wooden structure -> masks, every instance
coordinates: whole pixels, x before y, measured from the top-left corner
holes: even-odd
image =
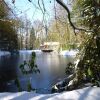
[[[59,42],[44,42],[44,43],[40,45],[40,49],[44,52],[47,52],[58,51],[58,50],[60,46]]]

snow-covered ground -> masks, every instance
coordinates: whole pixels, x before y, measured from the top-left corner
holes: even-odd
[[[10,55],[10,52],[6,51],[0,51],[0,56]]]
[[[87,88],[75,90],[67,92],[60,93],[48,94],[38,94],[33,92],[29,92],[23,91],[25,92],[10,93],[4,92],[6,93],[0,93],[0,100],[100,100],[100,88],[94,87],[87,87]]]
[[[67,56],[76,56],[76,55],[78,52],[78,50],[69,50],[71,51],[67,50],[63,50],[65,51],[61,51],[60,54],[60,55]]]

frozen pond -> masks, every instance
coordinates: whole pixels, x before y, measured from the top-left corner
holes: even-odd
[[[53,85],[57,82],[61,80],[61,79],[66,77],[65,70],[66,67],[69,62],[73,62],[73,58],[71,57],[58,55],[58,54],[53,52],[49,53],[44,53],[38,50],[39,51],[35,51],[36,53],[36,63],[40,71],[41,72],[36,74],[34,73],[35,74],[24,75],[22,74],[19,68],[20,64],[23,63],[24,60],[28,61],[30,60],[32,51],[28,51],[24,50],[25,51],[21,51],[20,50],[19,55],[7,55],[0,57],[0,77],[1,75],[0,79],[1,83],[8,82],[9,80],[14,80],[14,79],[17,75],[20,81],[21,85],[23,91],[27,90],[27,83],[29,80],[32,86],[32,88],[38,89],[37,90],[37,92],[40,93],[49,93],[52,86]],[[8,83],[8,85],[4,85],[5,87],[5,89],[1,87],[0,86],[1,90],[0,91],[5,91],[16,92],[17,90],[15,86],[13,81],[11,82],[13,83]],[[2,87],[2,84],[1,85]]]

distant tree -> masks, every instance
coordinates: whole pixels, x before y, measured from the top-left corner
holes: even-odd
[[[46,35],[45,30],[45,28],[42,22],[43,21],[37,20],[36,19],[33,23],[34,30],[36,39],[35,46],[37,48],[39,48],[40,44],[44,41]]]
[[[67,14],[65,9],[63,9],[63,7],[59,5],[59,4],[55,2],[54,7],[54,17],[51,21],[49,28],[49,32],[48,37],[50,41],[50,37],[52,41],[53,38],[53,41],[59,41],[61,44],[62,49],[68,49],[69,45],[71,48],[70,44],[72,44],[76,42],[76,38],[74,33],[73,32],[72,27],[71,29],[70,25],[68,21]],[[60,0],[62,1],[64,0]]]
[[[24,36],[25,34],[24,23],[21,17],[20,18],[16,20],[15,24],[18,36],[19,49],[23,49],[24,47]]]
[[[30,42],[30,49],[34,49],[35,48],[35,44],[36,40],[35,31],[33,27],[32,27],[30,31],[30,37],[29,42],[30,40],[29,44]]]

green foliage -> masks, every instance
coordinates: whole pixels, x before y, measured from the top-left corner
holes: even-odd
[[[85,77],[90,79],[87,81],[91,81],[91,83],[94,78],[94,80],[93,84],[95,84],[95,81],[100,81],[100,72],[99,74],[100,70],[100,59],[99,61],[100,58],[99,53],[97,49],[96,42],[95,44],[95,39],[91,38],[86,42],[85,46],[84,44],[83,56],[83,60],[82,58],[81,62],[79,62],[78,67],[80,71],[79,71],[82,75],[83,73],[87,76]],[[83,75],[80,79],[80,74],[79,77],[78,77],[80,81],[83,79]]]
[[[21,72],[25,75],[35,73],[40,73],[40,71],[35,63],[36,53],[34,52],[32,52],[32,56],[30,61],[29,62],[25,61],[24,62],[24,63],[20,65]],[[31,81],[28,81],[27,86],[27,91],[31,92],[29,91],[34,90],[32,91],[36,90],[32,88],[30,82]],[[16,79],[15,82],[18,88],[18,90],[21,90],[20,84],[18,79]]]
[[[93,33],[88,33],[84,32],[85,36],[84,40],[81,45],[81,51],[82,49],[81,55],[81,59],[78,65],[78,66],[77,70],[78,69],[77,73],[78,71],[77,77],[79,82],[81,83],[84,78],[84,74],[86,76],[87,80],[87,82],[90,81],[94,84],[96,85],[100,83],[100,72],[99,74],[100,70],[100,51],[99,47],[100,41],[99,34],[100,36],[100,20],[99,22],[100,18],[100,0],[76,0],[75,3],[75,5],[73,9],[75,11],[72,11],[76,14],[75,12],[78,12],[77,17],[81,18],[77,20],[78,24],[85,27],[86,28],[93,30]]]
[[[89,28],[89,29],[93,29],[98,28],[100,29],[98,26],[99,24],[100,26],[100,20],[99,22],[100,18],[100,0],[76,0],[75,3],[74,8],[73,6],[73,10],[76,11],[74,12],[79,14],[76,16],[81,18],[77,21],[79,21],[80,19],[81,25],[82,25]]]
[[[77,45],[75,44],[69,44],[68,47],[70,49],[76,49],[77,47]]]
[[[27,90],[29,93],[32,89],[32,88],[29,80],[27,86]]]
[[[8,11],[5,6],[3,2],[1,0],[0,2],[0,19],[3,18],[8,17],[9,13],[8,15]]]
[[[32,59],[35,59],[36,57],[36,53],[34,52],[32,52]]]
[[[93,74],[91,69],[90,68],[89,66],[88,71],[88,76],[89,76],[93,77]]]
[[[29,74],[35,72],[36,73],[40,73],[40,71],[35,63],[35,60],[36,56],[35,52],[32,52],[32,57],[30,61],[28,62],[24,61],[24,63],[20,65],[21,72],[24,74]]]
[[[30,32],[30,49],[36,48],[35,47],[36,38],[35,35],[35,31],[33,27]]]
[[[69,48],[67,44],[64,44],[59,47],[62,47],[62,50],[68,50]]]
[[[100,79],[99,81],[97,80],[96,79],[94,85],[98,86],[99,88],[100,86]]]
[[[61,43],[62,48],[64,48],[65,49],[67,44],[70,43],[74,42],[75,40],[75,35],[73,33],[72,29],[71,29],[66,17],[67,17],[66,14],[67,13],[64,13],[62,14],[63,9],[62,11],[60,7],[59,9],[59,15],[57,19],[54,19],[54,21],[52,21],[49,27],[47,38],[48,41],[54,41],[55,42],[56,41]]]
[[[22,90],[20,84],[20,82],[18,78],[15,79],[15,84],[17,87],[19,92]]]
[[[65,73],[68,75],[73,74],[75,69],[74,67],[74,63],[73,65],[70,61],[70,63],[68,63],[66,69],[65,68]]]

